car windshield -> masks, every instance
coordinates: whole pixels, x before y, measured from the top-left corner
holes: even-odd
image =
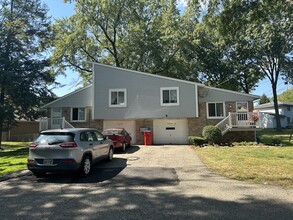
[[[115,135],[119,134],[119,136],[122,132],[122,130],[106,130],[102,132],[104,136],[105,135],[111,135],[115,134]]]
[[[46,144],[50,145],[62,143],[67,142],[73,142],[74,140],[74,134],[70,133],[42,133],[44,134],[40,134],[40,135],[35,141],[35,143],[40,144]]]

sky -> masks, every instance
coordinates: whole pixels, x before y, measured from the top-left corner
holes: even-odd
[[[48,14],[52,17],[53,21],[55,18],[59,18],[68,17],[74,14],[74,5],[72,4],[66,3],[62,0],[41,0],[48,6],[49,10]],[[77,73],[71,71],[67,71],[65,76],[58,76],[56,81],[64,85],[60,88],[54,88],[53,91],[58,97],[65,95],[77,89],[78,86],[77,83],[80,79]],[[258,87],[253,91],[251,93],[256,95],[260,95],[265,94],[269,97],[272,97],[272,91],[269,79],[265,79],[260,81]],[[283,80],[280,80],[278,84],[277,89],[278,94],[279,94],[292,87],[292,85],[285,85]],[[178,0],[178,4],[180,8],[186,6],[186,0]]]

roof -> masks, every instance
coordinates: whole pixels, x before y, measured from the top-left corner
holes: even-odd
[[[254,107],[256,108],[254,109],[272,108],[274,107],[274,103],[273,102],[269,102],[269,103],[262,104]],[[278,101],[278,105],[279,107],[282,106],[293,106],[293,102],[284,102]]]

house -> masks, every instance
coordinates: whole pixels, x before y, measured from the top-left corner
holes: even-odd
[[[3,131],[2,136],[2,140],[5,141],[30,141],[34,140],[37,136],[39,131],[39,121],[30,121],[22,119],[23,120],[18,120],[16,125],[11,128],[7,131]]]
[[[255,109],[259,114],[260,118],[260,126],[263,128],[276,128],[276,122],[275,115],[274,102],[269,102],[271,103],[267,103],[256,106]],[[291,102],[280,102],[279,100],[278,104],[281,126],[284,128],[293,125],[293,103]]]
[[[93,63],[93,84],[73,92],[43,106],[48,111],[48,117],[41,120],[40,125],[41,129],[68,127],[93,127],[101,130],[113,127],[123,127],[132,135],[133,143],[139,144],[143,144],[144,130],[153,130],[153,144],[187,144],[189,135],[201,136],[203,127],[207,125],[217,125],[221,130],[223,135],[234,140],[239,139],[254,140],[257,127],[257,123],[252,118],[253,104],[253,100],[258,99],[258,96],[206,86],[202,84],[151,74],[95,63]]]

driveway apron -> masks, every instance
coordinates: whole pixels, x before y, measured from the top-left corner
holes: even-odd
[[[277,186],[251,184],[226,178],[211,172],[196,155],[191,146],[133,146],[124,153],[115,154],[112,163],[100,163],[93,167],[92,173],[89,177],[78,178],[73,175],[48,175],[43,178],[35,178],[29,172],[25,175],[0,182],[0,204],[1,208],[0,219],[289,219],[293,219],[293,190]]]

